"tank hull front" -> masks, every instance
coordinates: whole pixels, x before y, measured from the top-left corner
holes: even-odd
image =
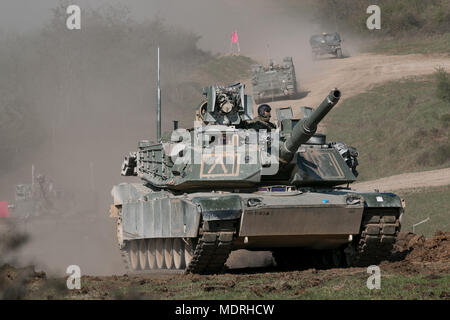
[[[358,193],[348,189],[309,190],[248,192],[202,192],[178,195],[165,191],[155,192],[145,186],[136,184],[122,184],[113,189],[114,203],[113,208],[121,208],[113,214],[118,220],[118,236],[121,247],[126,248],[128,244],[144,240],[150,247],[149,241],[176,241],[191,242],[199,246],[209,245],[214,252],[220,252],[220,259],[214,265],[225,263],[227,256],[231,250],[241,249],[274,251],[286,248],[295,248],[305,250],[339,250],[352,245],[357,247],[361,241],[374,241],[381,245],[392,244],[400,227],[400,215],[402,211],[402,203],[396,195],[384,193]],[[197,253],[200,256],[203,251],[202,246]],[[227,251],[226,257],[222,251]]]

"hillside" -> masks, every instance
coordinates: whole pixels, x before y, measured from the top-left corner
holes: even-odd
[[[284,11],[292,16],[299,15],[304,12],[309,12],[308,16],[311,24],[319,24],[324,31],[330,32],[339,31],[344,37],[344,46],[352,43],[364,51],[389,54],[435,53],[450,53],[450,2],[446,0],[423,1],[417,0],[399,0],[395,1],[387,0],[372,1],[368,0],[306,0],[302,1],[290,0],[276,1]],[[366,12],[367,6],[376,4],[381,8],[381,30],[368,30],[366,23],[369,16]]]
[[[354,33],[379,37],[391,36],[396,38],[403,37],[428,36],[450,32],[450,2],[443,0],[424,1],[414,0],[399,0],[395,1],[385,0],[380,0],[375,2],[368,0],[320,0],[316,2],[316,12],[315,17],[324,23],[330,26],[336,25]],[[377,5],[381,8],[382,21],[381,29],[374,33],[367,29],[366,25],[366,21],[369,15],[366,12],[367,7],[373,4]]]
[[[379,85],[366,92],[347,99],[330,113],[327,119],[328,138],[332,141],[337,140],[345,142],[356,147],[360,153],[358,170],[360,173],[359,180],[368,180],[400,173],[447,167],[450,163],[450,106],[449,102],[439,99],[436,94],[436,84],[433,76],[427,76],[393,81]]]

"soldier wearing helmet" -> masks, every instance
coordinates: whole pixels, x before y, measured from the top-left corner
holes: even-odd
[[[248,127],[253,129],[258,130],[264,129],[269,131],[276,128],[274,124],[270,122],[271,114],[271,107],[267,104],[263,104],[258,107],[258,117],[248,122]]]

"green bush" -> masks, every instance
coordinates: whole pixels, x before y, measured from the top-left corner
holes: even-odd
[[[443,67],[440,67],[436,68],[435,76],[436,82],[436,93],[439,98],[445,101],[446,101],[450,102],[450,76],[445,70]]]
[[[450,146],[446,145],[440,145],[442,146],[437,147],[435,155],[435,163],[438,165],[440,165],[444,164],[449,161],[450,157]]]
[[[443,127],[446,128],[450,128],[450,113],[446,113],[448,114],[445,114],[440,117],[440,121],[441,121]]]
[[[422,152],[417,158],[416,163],[422,166],[437,166],[442,165],[448,162],[450,158],[450,146],[446,145],[440,145],[433,149],[434,150]]]

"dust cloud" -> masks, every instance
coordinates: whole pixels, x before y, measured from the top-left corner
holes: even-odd
[[[14,201],[14,184],[31,183],[31,168],[34,164],[36,175],[43,174],[54,182],[54,187],[70,197],[71,201],[61,208],[57,216],[47,214],[21,222],[22,228],[30,235],[30,241],[16,253],[26,263],[31,262],[51,273],[64,273],[68,265],[75,264],[80,266],[83,273],[96,274],[109,274],[124,271],[117,246],[113,220],[108,217],[111,186],[125,180],[120,175],[120,166],[125,154],[136,149],[138,139],[155,139],[156,73],[156,59],[157,45],[161,46],[163,99],[165,108],[163,114],[165,119],[179,119],[184,126],[193,122],[194,103],[200,84],[183,86],[182,82],[195,66],[211,59],[211,55],[195,47],[198,37],[187,31],[168,26],[158,19],[138,22],[131,18],[127,9],[113,7],[85,13],[84,20],[86,27],[80,31],[70,31],[65,28],[65,13],[62,6],[56,9],[51,21],[41,29],[24,34],[11,34],[1,39],[0,62],[3,71],[0,77],[1,104],[0,151],[0,192],[2,200]],[[169,129],[170,121],[163,123],[163,129]]]
[[[211,2],[206,0],[182,1],[73,1],[69,4],[79,4],[83,10],[82,30],[69,32],[65,26],[67,1],[47,1],[15,5],[6,0],[3,5],[17,13],[23,7],[20,20],[29,25],[14,26],[14,20],[6,19],[0,26],[0,133],[0,200],[14,201],[14,184],[31,183],[31,166],[36,167],[36,173],[44,174],[54,182],[55,187],[72,196],[72,201],[55,217],[41,217],[22,224],[21,228],[29,234],[29,240],[13,257],[24,264],[33,263],[48,273],[64,274],[68,265],[75,264],[80,266],[83,274],[115,274],[125,272],[116,242],[114,221],[108,217],[108,209],[111,202],[110,191],[113,185],[124,181],[131,182],[131,178],[123,179],[120,175],[120,167],[123,157],[127,152],[135,150],[139,139],[155,139],[156,77],[156,47],[162,47],[163,131],[171,128],[171,120],[180,120],[180,126],[191,126],[200,88],[208,83],[190,79],[198,66],[221,54],[229,54],[230,34],[237,29],[242,54],[264,63],[270,58],[279,63],[284,56],[293,56],[301,88],[303,79],[316,71],[317,65],[312,64],[308,39],[312,33],[322,32],[320,25],[314,22],[310,9],[310,1],[304,1],[305,7],[292,1],[250,0],[244,3],[236,0]],[[49,10],[31,14],[33,7],[40,5]]]

